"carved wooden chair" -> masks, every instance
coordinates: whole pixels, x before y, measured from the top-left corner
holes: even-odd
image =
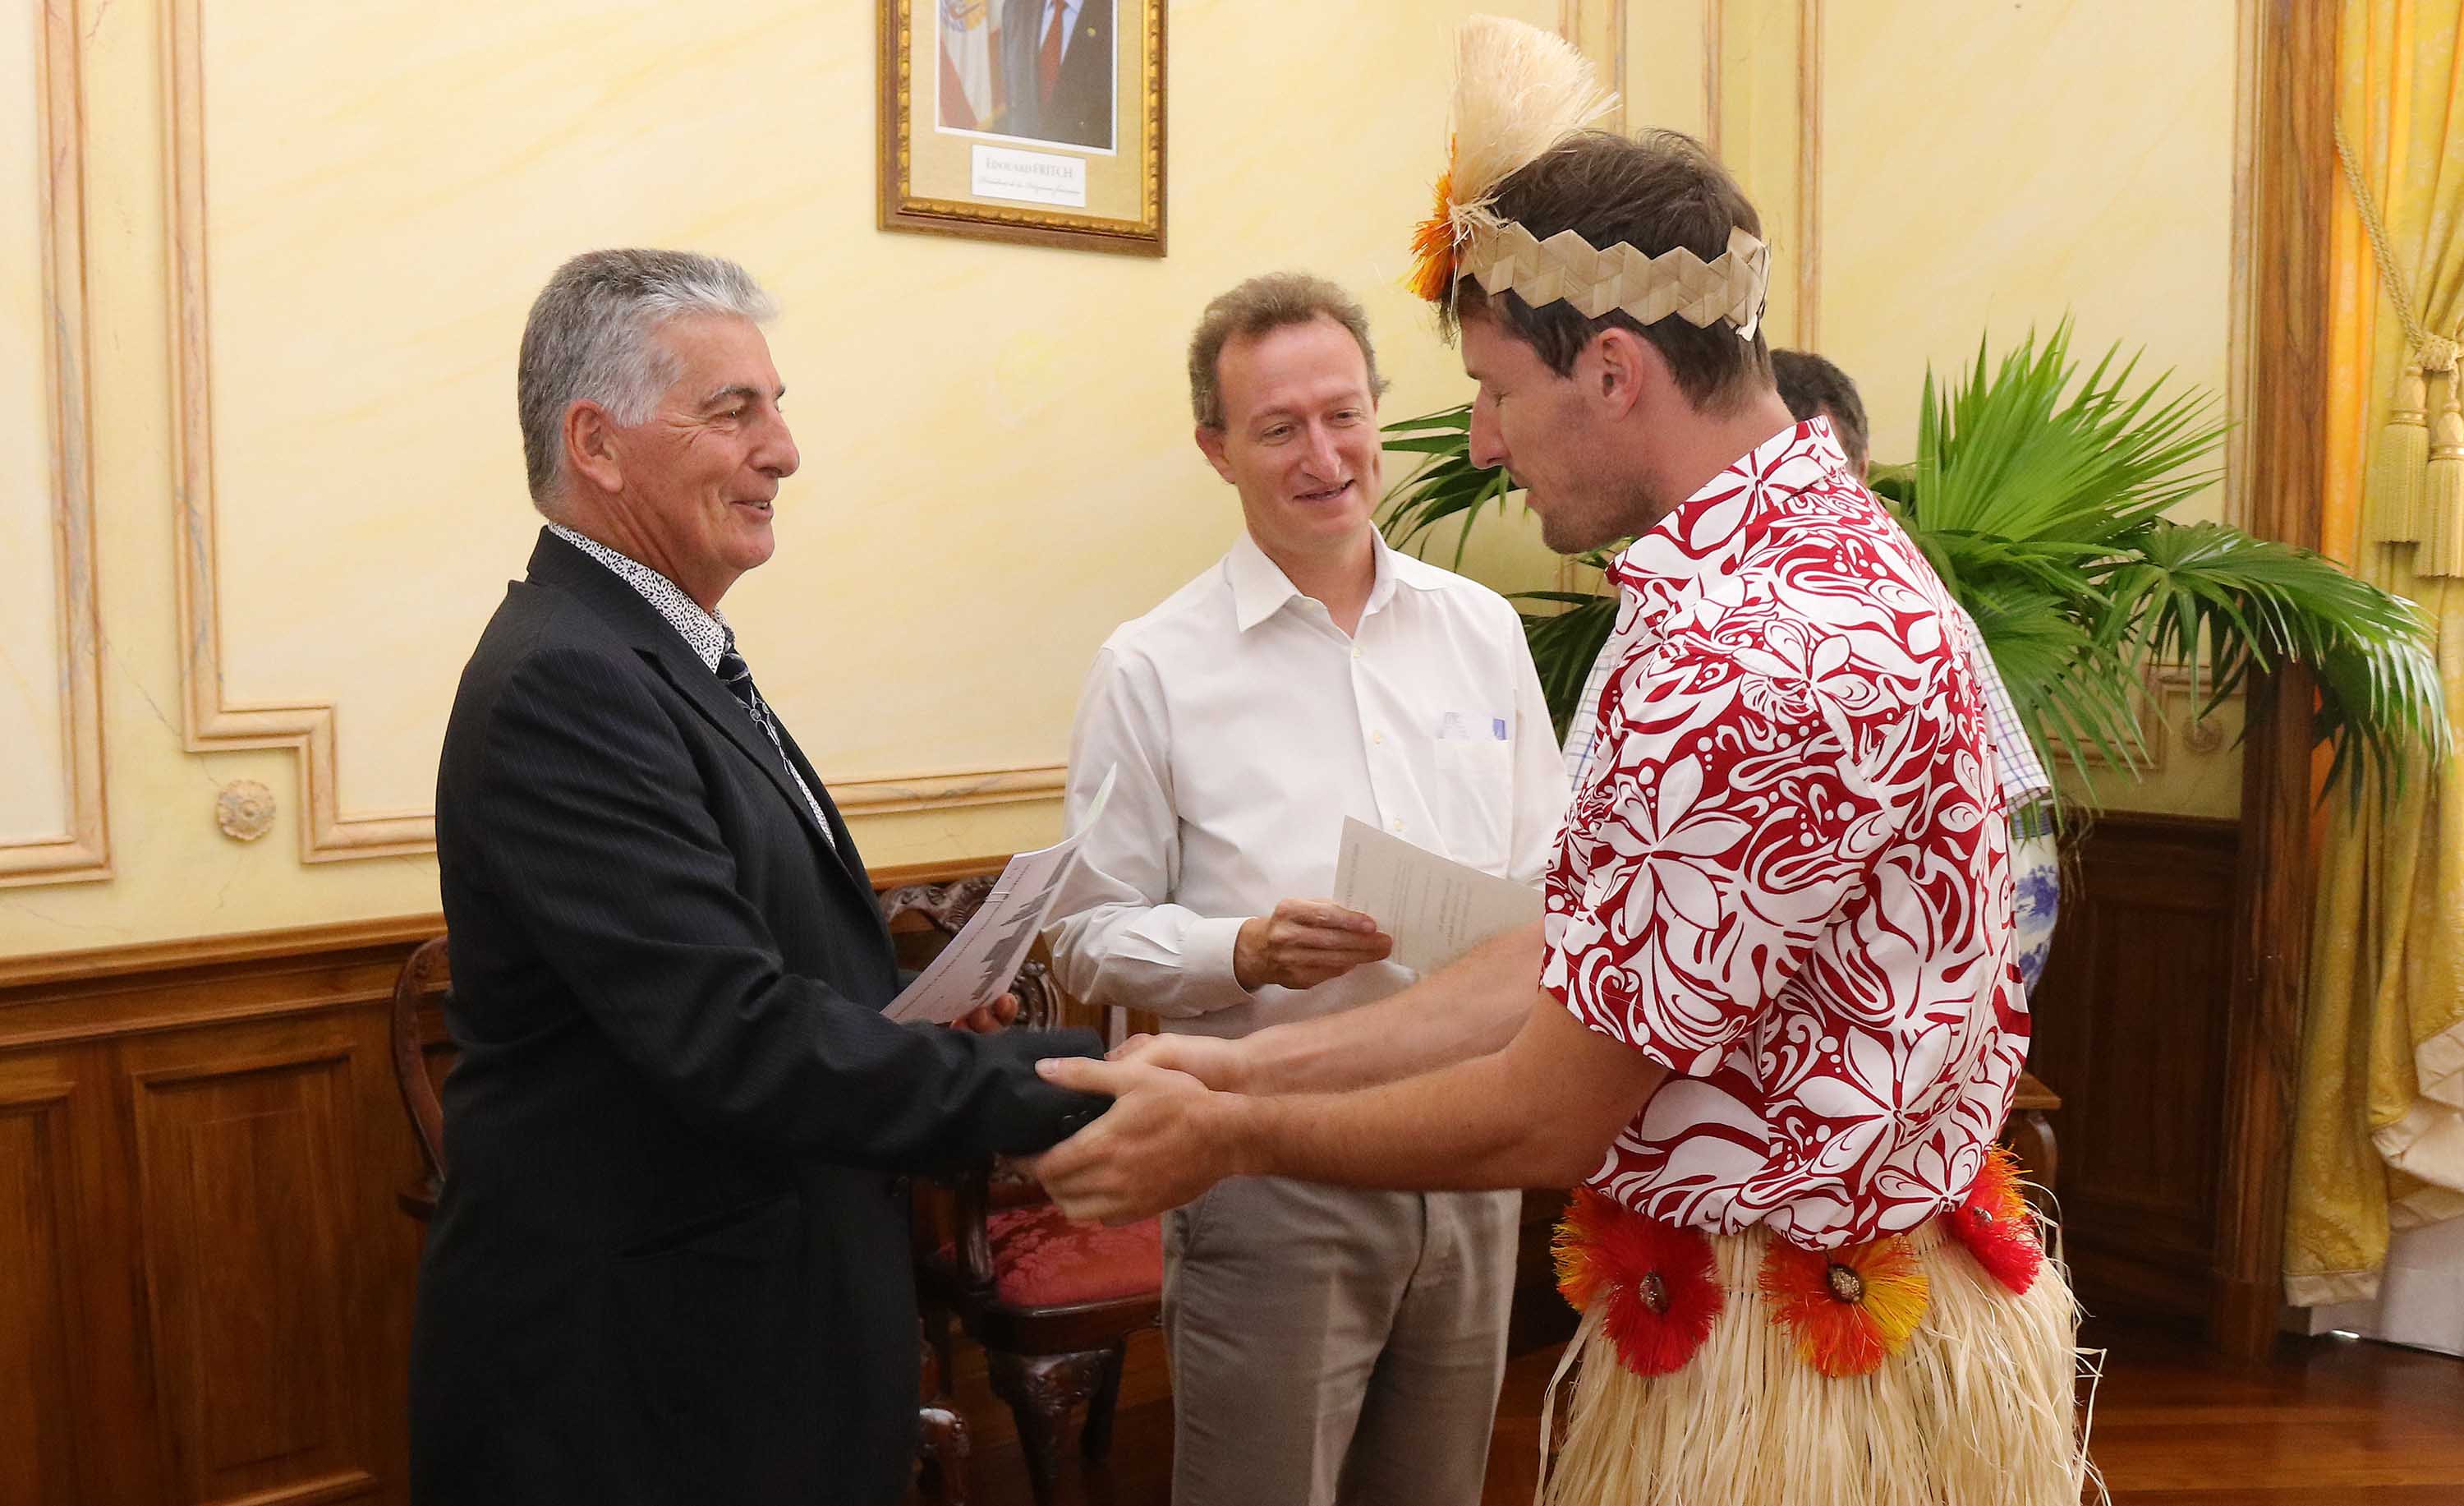
[[[2061,1107],[2061,1098],[2031,1072],[2023,1072],[2002,1137],[2018,1163],[2031,1201],[2041,1214],[2051,1217],[2058,1169],[2058,1153],[2053,1125],[2048,1116]]]
[[[389,1038],[397,1089],[409,1118],[425,1170],[421,1177],[397,1191],[397,1204],[423,1226],[432,1217],[441,1185],[445,1158],[441,1102],[426,1062],[427,1032],[420,1015],[431,999],[440,1008],[447,990],[448,951],[446,938],[440,935],[420,944],[407,958],[396,980],[391,999]]]
[[[426,1062],[427,1032],[420,1013],[431,1000],[440,1006],[449,989],[447,939],[440,935],[415,948],[397,976],[390,1007],[389,1036],[396,1082],[426,1168],[425,1174],[396,1193],[399,1207],[424,1226],[432,1217],[445,1172],[442,1105]],[[928,1344],[923,1346],[919,1450],[919,1493],[923,1501],[938,1506],[966,1506],[971,1497],[968,1429],[942,1390],[948,1373],[944,1355]]]
[[[1054,1506],[1061,1496],[1060,1447],[1072,1412],[1085,1406],[1081,1451],[1091,1464],[1109,1453],[1128,1338],[1159,1320],[1162,1270],[1160,1225],[1153,1219],[1119,1229],[1072,1226],[1030,1178],[992,1163],[918,1190],[918,1284],[928,1334],[948,1370],[954,1322],[985,1350],[991,1386],[1013,1412],[1036,1506]],[[885,919],[902,938],[955,935],[984,900],[993,880],[980,877],[895,888],[881,897]],[[1041,959],[1027,963],[1013,986],[1022,1007],[1014,1029],[1054,1029],[1069,1007]],[[1122,1031],[1116,1019],[1105,1033],[1116,1041]]]

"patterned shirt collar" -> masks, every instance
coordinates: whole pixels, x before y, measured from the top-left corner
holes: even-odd
[[[602,564],[632,587],[684,639],[705,667],[715,673],[720,657],[732,643],[732,631],[721,614],[705,610],[664,575],[602,543],[560,523],[550,523],[549,531]]]
[[[1827,419],[1815,418],[1779,431],[1723,470],[1619,554],[1605,573],[1651,610],[1661,612],[1713,577],[1732,572],[1752,531],[1751,522],[1771,497],[1800,493],[1833,471],[1845,477],[1848,466]]]

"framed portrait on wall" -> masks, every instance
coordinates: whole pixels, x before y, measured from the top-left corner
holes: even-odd
[[[880,102],[880,220],[881,228],[1048,244],[1157,257],[1165,249],[1164,82],[1166,0],[882,0]]]

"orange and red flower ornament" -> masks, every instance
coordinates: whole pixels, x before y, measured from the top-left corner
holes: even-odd
[[[1991,1145],[1983,1166],[1961,1206],[1947,1216],[1948,1229],[1991,1276],[2014,1294],[2025,1295],[2036,1277],[2044,1257],[2031,1210],[2022,1192],[2015,1160],[2006,1146]]]
[[[1921,1264],[1903,1239],[1893,1236],[1873,1243],[1828,1251],[1804,1251],[1775,1238],[1769,1244],[1759,1275],[1759,1287],[1772,1318],[1792,1330],[1800,1357],[1820,1373],[1835,1379],[1870,1373],[1905,1346],[1928,1309],[1929,1284]]]
[[[1645,1377],[1670,1374],[1683,1366],[1705,1341],[1725,1304],[1711,1242],[1702,1232],[1639,1214],[1595,1192],[1577,1188],[1552,1241],[1559,1289],[1573,1307],[1587,1314],[1599,1307],[1602,1327],[1629,1370]]]

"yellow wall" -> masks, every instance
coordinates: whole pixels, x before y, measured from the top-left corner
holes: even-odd
[[[772,339],[805,462],[782,500],[781,555],[727,601],[765,688],[833,783],[1002,771],[1029,799],[858,817],[858,835],[876,865],[1013,850],[1058,834],[1050,786],[1082,675],[1100,638],[1214,559],[1237,526],[1237,505],[1190,445],[1179,347],[1203,300],[1246,274],[1299,263],[1350,284],[1370,303],[1398,414],[1457,400],[1460,373],[1397,279],[1441,155],[1453,21],[1478,8],[1555,25],[1551,0],[1325,5],[1299,0],[1171,6],[1169,256],[1159,261],[883,233],[875,230],[875,4],[611,5],[584,0],[390,0],[311,8],[266,0],[48,0],[64,17],[85,106],[71,149],[83,163],[99,649],[110,877],[0,888],[0,955],[420,912],[436,904],[432,856],[301,860],[302,754],[235,745],[249,726],[332,717],[330,791],[339,818],[369,829],[429,809],[436,742],[460,664],[531,537],[511,401],[513,353],[529,298],[561,256],[599,243],[690,244],[744,260],[784,305]],[[44,315],[32,200],[41,110],[23,25],[0,48],[0,361],[1,845],[35,838],[70,820],[59,690],[77,655],[57,626],[41,466]],[[183,129],[167,77],[192,65],[198,88],[205,421],[185,421],[174,348],[187,225],[172,204]],[[202,686],[209,746],[189,753],[175,513],[210,506],[220,683]],[[272,833],[244,845],[216,830],[216,791],[235,779],[265,784],[281,806]],[[205,496],[182,487],[183,458],[210,444]]]
[[[1880,462],[1910,457],[1925,373],[1959,371],[1990,332],[1996,349],[2072,315],[2075,351],[2092,361],[2113,343],[2145,350],[2142,375],[2166,371],[2228,402],[2241,347],[2234,329],[2237,141],[2246,0],[2074,0],[2062,5],[1987,6],[1943,0],[1567,0],[1573,33],[1623,75],[1625,128],[1669,127],[1704,138],[1737,175],[1761,213],[1777,254],[1767,326],[1775,343],[1815,347],[1859,381]],[[2095,773],[2095,795],[2108,808],[2231,818],[2239,812],[2238,698],[2202,724],[2183,677],[2160,675],[2150,685],[2145,777]],[[1485,531],[1469,555],[1474,573],[1512,587],[1540,585],[1551,565],[1526,524]],[[2232,516],[2230,473],[2180,507],[2184,519]]]
[[[1879,461],[1911,456],[1925,371],[1957,372],[1990,331],[1997,353],[2032,328],[2049,332],[2067,311],[2075,319],[2074,352],[2091,364],[2113,343],[2145,350],[2142,375],[2167,371],[2225,400],[2232,380],[2238,43],[2236,0],[2077,0],[2060,6],[1977,6],[1958,0],[1823,0],[1819,7],[1817,344],[1860,382]],[[2217,714],[2227,745],[2199,753],[2187,695],[2170,691],[2157,698],[2151,751],[2161,764],[2140,785],[2104,777],[2101,797],[2114,807],[2230,817],[2239,810],[2238,703]],[[2177,517],[2223,517],[2227,489],[2217,486],[2186,503]]]
[[[1182,335],[1204,299],[1247,273],[1299,263],[1352,284],[1371,304],[1398,416],[1461,399],[1460,372],[1396,281],[1441,151],[1452,21],[1476,8],[1571,28],[1625,80],[1628,125],[1672,124],[1712,137],[1767,208],[1783,253],[1811,252],[1773,303],[1778,334],[1806,329],[1863,383],[1885,457],[1905,450],[1922,367],[2073,306],[2088,345],[2124,338],[2211,387],[2227,375],[2235,63],[2233,0],[1980,9],[1949,0],[1583,0],[1177,3],[1171,8],[1170,257],[1157,261],[879,233],[874,227],[875,5],[396,1],[306,8],[265,0],[48,0],[0,46],[0,956],[409,913],[435,905],[431,856],[303,857],[303,798],[322,793],[339,828],[376,844],[424,813],[453,676],[531,534],[511,408],[511,358],[527,299],[559,258],[595,243],[683,243],[738,256],[785,305],[773,340],[806,463],[784,496],[781,555],[728,600],[764,685],[834,784],[879,790],[932,775],[990,779],[1000,800],[872,814],[856,822],[875,864],[1007,851],[1055,834],[1051,784],[1082,671],[1101,636],[1212,560],[1237,526],[1234,500],[1191,449],[1177,371]],[[1556,571],[1527,518],[1484,528],[1468,565],[1506,589],[1551,584]],[[2194,760],[2176,738],[2168,779],[2128,803],[2229,812],[2238,770]],[[246,845],[216,830],[216,792],[245,779],[280,804],[273,832]],[[187,605],[178,565],[183,507],[212,545]],[[45,128],[76,203],[44,225]],[[75,564],[92,549],[101,609],[84,631]],[[99,720],[76,714],[83,684],[99,685]]]

